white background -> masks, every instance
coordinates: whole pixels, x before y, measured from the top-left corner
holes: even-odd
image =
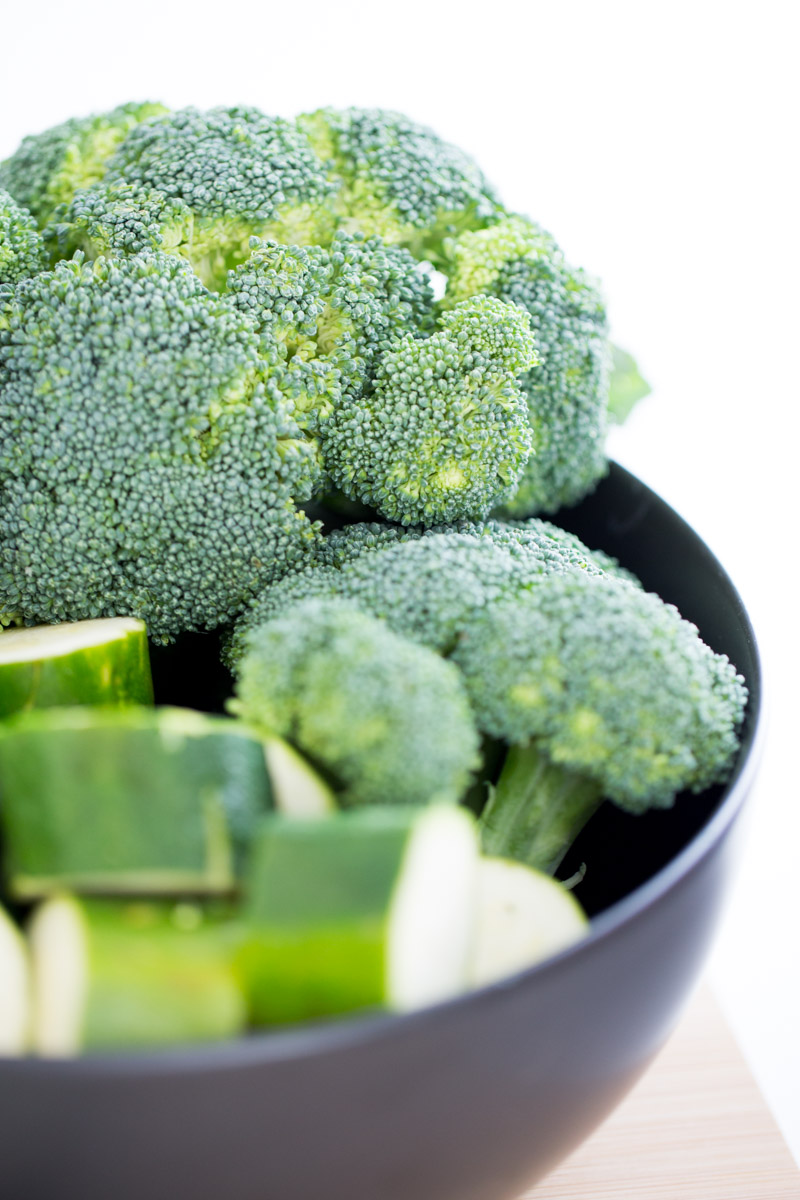
[[[159,99],[172,106],[247,103],[287,116],[325,104],[399,108],[474,154],[509,206],[528,213],[557,235],[569,257],[604,280],[615,340],[635,352],[655,391],[611,441],[611,452],[681,511],[722,559],[752,612],[766,664],[772,728],[752,811],[747,852],[710,969],[714,985],[795,1153],[800,1160],[800,941],[798,937],[800,832],[797,533],[799,200],[793,177],[798,155],[798,42],[792,3],[527,2],[523,3],[350,2],[173,4],[48,3],[3,5],[0,15],[0,159],[23,137],[72,115],[109,108],[127,99]]]

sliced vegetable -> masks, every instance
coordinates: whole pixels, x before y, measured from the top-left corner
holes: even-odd
[[[0,717],[20,711],[57,706],[153,704],[153,690],[145,622],[131,618],[121,617],[7,630],[0,635]]]
[[[33,1049],[41,1055],[63,1057],[85,1050],[145,1047],[224,1038],[239,1034],[245,1026],[245,1004],[232,969],[232,942],[236,928],[228,921],[210,916],[197,906],[96,901],[82,902],[71,896],[56,896],[39,907],[30,924],[30,940],[33,971]]]
[[[317,821],[293,821],[273,817],[264,822],[253,847],[244,920],[247,931],[236,957],[253,1024],[284,1023],[371,1006],[407,1010],[441,1000],[465,988],[474,920],[477,841],[474,819],[464,809],[435,805],[421,809],[368,808]]]
[[[130,708],[115,710],[80,708],[35,712],[10,719],[0,733],[0,777],[6,872],[12,895],[27,900],[63,889],[104,894],[223,894],[234,885],[234,853],[244,851],[256,818],[270,806],[270,791],[261,742],[242,722],[181,709]]]
[[[470,982],[475,986],[491,983],[532,965],[552,955],[585,936],[589,923],[578,902],[564,886],[550,876],[515,861],[492,857],[481,857],[478,868],[477,935],[475,939],[470,969]]]
[[[29,970],[28,954],[24,937],[5,911],[0,906],[0,1057],[21,1055],[27,1047],[30,1019]]]
[[[264,752],[275,806],[278,811],[295,818],[311,819],[332,814],[338,810],[333,791],[313,769],[307,761],[288,743],[276,737],[270,737],[264,743]]]

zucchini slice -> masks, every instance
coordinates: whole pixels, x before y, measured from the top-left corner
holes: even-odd
[[[23,1054],[27,1047],[30,1020],[29,965],[27,946],[23,935],[4,910],[0,906],[0,1056],[17,1056]]]
[[[21,711],[55,706],[153,704],[153,690],[145,622],[133,618],[119,617],[7,630],[0,635],[0,718]]]

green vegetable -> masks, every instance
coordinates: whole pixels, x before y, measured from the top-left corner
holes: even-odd
[[[246,1018],[245,1004],[232,968],[235,926],[190,904],[166,905],[96,901],[86,902],[65,895],[52,898],[38,908],[29,927],[33,973],[33,1047],[39,1055],[65,1057],[83,1050],[135,1049],[228,1038],[243,1032]]]
[[[0,907],[0,1057],[21,1055],[27,1049],[30,1026],[30,971],[28,951],[23,935],[2,907]]]
[[[542,961],[584,937],[588,933],[589,923],[580,905],[563,885],[549,876],[520,863],[501,858],[481,857],[478,866],[477,928],[471,960],[470,979],[474,987],[494,982]]]
[[[43,242],[32,215],[15,201],[9,193],[0,188],[0,285],[12,285],[43,270],[47,266]]]
[[[607,469],[604,447],[607,417],[610,359],[605,307],[596,283],[583,272],[568,265],[553,238],[527,217],[510,215],[485,230],[466,233],[446,244],[448,285],[443,304],[450,308],[477,294],[488,294],[522,307],[530,316],[539,362],[521,378],[533,434],[532,452],[516,493],[504,505],[511,515],[553,512],[563,505],[573,504],[590,491]]]
[[[291,418],[289,404],[265,373],[254,328],[223,299],[208,292],[185,264],[164,254],[89,264],[68,261],[19,285],[5,304],[0,294],[0,478],[4,499],[0,562],[0,612],[15,614],[29,624],[121,615],[140,617],[155,640],[168,640],[184,629],[212,628],[239,612],[251,595],[305,557],[318,532],[292,501],[309,496],[318,474],[317,453]]]
[[[183,709],[52,709],[11,718],[0,730],[0,778],[6,873],[12,895],[26,900],[65,889],[104,894],[217,894],[229,892],[235,883],[235,860],[243,853],[258,815],[270,806],[270,791],[261,742],[244,724]]]
[[[626,420],[634,406],[651,391],[650,386],[641,375],[635,360],[630,354],[615,345],[611,345],[613,369],[610,382],[609,405],[609,413],[611,420],[619,424]]]
[[[23,710],[77,704],[100,705],[152,704],[153,694],[146,630],[143,622],[129,618],[105,619],[10,630],[0,635],[0,717]]]
[[[478,739],[458,671],[431,651],[395,635],[384,624],[339,601],[310,601],[252,631],[245,656],[238,667],[237,698],[229,707],[255,726],[290,741],[331,780],[341,804],[415,804],[458,800],[478,762]]]
[[[514,746],[482,818],[484,848],[489,853],[517,858],[543,870],[554,870],[579,829],[605,796],[632,813],[671,805],[680,790],[700,791],[725,777],[734,755],[746,697],[745,684],[725,656],[714,654],[700,639],[695,627],[682,619],[675,608],[620,578],[573,573],[543,577],[526,597],[502,601],[474,618],[455,651],[480,728]]]
[[[243,920],[247,931],[237,953],[237,967],[248,1001],[251,1020],[256,1024],[284,1023],[374,1006],[409,1009],[444,999],[464,989],[473,929],[477,846],[473,820],[462,808],[433,805],[422,810],[367,809],[316,822],[266,820],[253,849]]]
[[[294,818],[309,819],[329,815],[337,811],[336,799],[333,791],[312,768],[308,762],[285,741],[276,737],[267,737],[263,744],[273,800],[277,811]]]

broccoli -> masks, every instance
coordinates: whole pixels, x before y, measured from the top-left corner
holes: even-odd
[[[308,135],[318,155],[327,163],[331,177],[336,183],[335,209],[343,228],[381,236],[387,242],[403,244],[418,258],[438,261],[444,237],[466,229],[480,229],[500,211],[499,200],[475,163],[461,150],[443,141],[432,131],[395,112],[373,109],[322,109],[300,116],[297,123]]]
[[[45,269],[47,264],[42,239],[33,216],[17,203],[9,193],[0,188],[0,285],[12,285]]]
[[[39,134],[26,137],[13,155],[0,164],[0,187],[10,192],[15,199],[33,213],[41,227],[45,224],[56,207],[70,201],[77,190],[88,187],[103,176],[107,160],[130,131],[141,122],[166,113],[167,109],[158,103],[126,103],[107,113],[72,119]]]
[[[673,607],[622,578],[569,572],[545,575],[527,592],[474,613],[452,655],[461,669],[480,729],[513,746],[482,819],[485,851],[520,858],[539,869],[554,870],[578,832],[605,797],[631,812],[670,806],[679,790],[700,791],[725,777],[737,745],[736,729],[742,718],[746,695],[744,682],[724,656],[714,654]]]
[[[155,255],[92,263],[66,262],[19,285],[0,305],[0,480],[4,498],[0,536],[0,612],[15,613],[29,624],[124,614],[144,618],[152,635],[165,641],[184,629],[209,629],[234,616],[249,598],[307,555],[320,534],[293,502],[310,496],[319,472],[316,447],[303,436],[258,352],[259,339],[250,322],[224,299],[207,291],[185,263],[169,255]]]
[[[262,336],[262,354],[287,365],[286,386],[296,406],[298,421],[311,431],[319,431],[320,423],[336,409],[358,397],[373,377],[381,352],[402,334],[419,335],[432,324],[433,298],[429,282],[409,253],[395,246],[385,246],[378,237],[369,239],[339,231],[328,248],[284,246],[274,242],[256,243],[248,261],[228,274],[227,289],[232,302],[253,320]]]
[[[273,617],[287,613],[308,597],[340,597],[386,622],[396,632],[443,654],[449,654],[475,613],[526,590],[544,574],[568,572],[626,574],[608,556],[588,550],[576,537],[542,520],[536,519],[508,524],[493,520],[482,523],[463,522],[430,530],[375,524],[350,525],[330,534],[316,546],[313,564],[287,575],[253,600],[239,619],[225,649],[226,661],[234,664],[242,654],[250,630]]]
[[[522,307],[530,314],[540,364],[525,373],[521,382],[527,400],[533,434],[533,451],[514,497],[504,503],[506,512],[513,515],[547,514],[581,499],[608,469],[604,447],[607,422],[610,363],[605,307],[594,282],[581,271],[569,266],[551,236],[527,218],[511,215],[487,229],[466,233],[446,243],[448,285],[443,304],[446,309],[477,293],[493,295]]]
[[[439,330],[424,340],[408,333],[383,354],[374,383],[358,399],[338,407],[320,433],[325,466],[336,486],[347,496],[373,506],[381,515],[404,524],[435,524],[484,515],[491,506],[511,497],[532,447],[526,404],[515,379],[536,361],[528,317],[516,307],[488,297],[476,297],[442,316]]]
[[[251,630],[239,668],[235,699],[229,707],[254,725],[290,741],[333,782],[343,805],[380,804],[411,804],[459,800],[478,761],[478,737],[458,670],[438,655],[391,632],[386,624],[339,600],[308,599],[289,612]]]

